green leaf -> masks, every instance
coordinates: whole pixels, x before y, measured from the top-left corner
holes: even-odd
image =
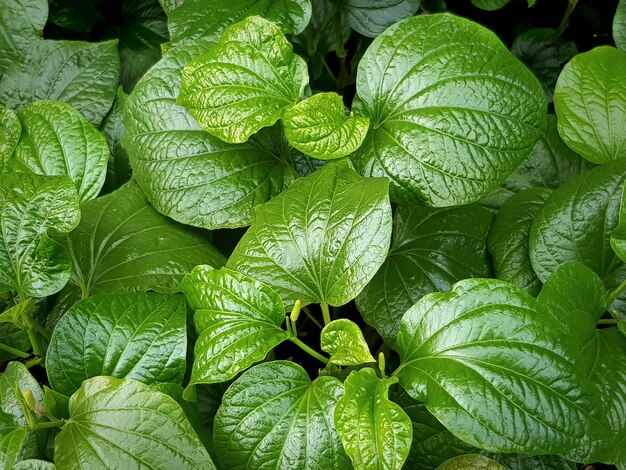
[[[497,278],[512,283],[534,295],[539,293],[542,283],[536,275],[531,265],[529,249],[531,228],[535,215],[543,206],[551,191],[545,188],[538,187],[525,190],[511,196],[499,211],[489,232],[488,247],[493,261],[494,271]]]
[[[14,112],[0,104],[0,174],[7,172],[10,168],[10,161],[21,134],[21,125],[17,116]]]
[[[329,363],[337,364],[341,366],[356,366],[367,363],[376,362],[370,352],[369,347],[363,336],[363,333],[357,324],[347,319],[338,319],[327,324],[322,330],[320,338],[321,349],[330,355]]]
[[[620,0],[618,4],[616,12],[613,21],[613,26],[612,28],[614,41],[617,47],[622,50],[626,51],[626,0]]]
[[[469,277],[487,277],[492,274],[487,252],[487,237],[492,220],[491,214],[477,206],[467,206],[459,208],[432,209],[421,206],[400,205],[396,208],[392,244],[386,261],[356,299],[358,309],[367,323],[375,327],[387,345],[394,347],[402,316],[415,302],[428,293],[447,290],[456,282]]]
[[[617,225],[610,233],[610,240],[611,246],[617,256],[624,262],[626,262],[626,191],[622,189],[621,198]]]
[[[269,351],[287,339],[289,335],[281,326],[285,319],[285,308],[280,296],[270,288],[240,273],[224,268],[217,270],[209,266],[199,266],[183,279],[183,290],[192,309],[195,310],[194,321],[198,336],[194,349],[194,362],[190,380],[190,384],[222,382],[232,379],[240,372],[265,358]]]
[[[41,175],[55,175],[66,176],[74,182],[81,201],[93,199],[98,195],[104,183],[109,155],[109,149],[103,135],[85,119],[82,114],[63,102],[45,100],[32,103],[17,113],[22,125],[22,134],[14,153],[14,167],[21,170],[25,169]]]
[[[60,232],[69,232],[79,223],[80,215],[78,196],[71,181],[64,177],[55,177],[34,175],[27,173],[11,173],[3,175],[0,179],[0,255],[0,292],[16,290],[35,297],[45,297],[59,291],[68,281],[72,268],[71,258],[64,247],[47,236],[47,232],[50,227]]]
[[[288,361],[275,361],[258,365],[243,373],[226,391],[215,419],[214,430],[214,446],[218,450],[217,457],[221,468],[251,468],[262,470],[281,468],[312,468],[345,469],[351,468],[333,424],[333,417],[336,405],[343,393],[343,386],[338,379],[328,376],[319,377],[312,383],[303,367]]]
[[[626,76],[626,52],[607,46],[602,46],[575,56],[564,68],[557,81],[554,98],[555,109],[558,117],[558,130],[564,141],[575,151],[593,163],[602,163],[621,158],[626,154],[626,132],[623,125],[626,118],[626,83],[616,77]]]
[[[0,38],[0,78],[8,68],[16,62],[33,41],[42,35],[48,14],[48,2],[44,0],[0,0],[0,29],[1,33]]]
[[[421,200],[432,206],[450,206],[470,203],[478,200],[505,179],[529,154],[545,128],[546,102],[543,90],[533,74],[515,58],[492,32],[468,20],[447,14],[433,14],[413,17],[390,27],[371,44],[359,64],[357,79],[357,94],[353,106],[354,114],[370,117],[370,129],[361,148],[355,155],[356,168],[365,176],[386,176],[391,180],[392,198],[401,201]],[[507,100],[495,100],[493,96],[507,96]]]
[[[373,38],[377,36],[390,26],[403,19],[413,16],[417,11],[420,4],[420,0],[346,0],[339,2],[340,10],[346,18],[346,23],[357,32],[365,36]]]
[[[80,388],[70,399],[70,419],[63,427],[55,440],[55,463],[59,469],[85,468],[84,463],[88,462],[88,469],[131,468],[142,468],[155,469],[159,468],[208,470],[215,469],[213,462],[193,430],[179,405],[170,397],[142,383],[129,379],[122,380],[110,377],[97,377],[85,381]]]
[[[181,384],[185,372],[186,364],[186,306],[182,296],[151,293],[131,293],[122,295],[104,294],[80,301],[67,311],[54,330],[46,358],[46,368],[51,386],[57,391],[68,396],[78,390],[84,380],[101,375],[135,379],[147,384],[172,382]]]
[[[341,158],[357,150],[365,137],[369,124],[368,118],[350,116],[346,118],[345,108],[341,97],[335,93],[319,93],[295,105],[284,114],[283,121],[285,134],[291,145],[305,154],[312,157],[325,160]]]
[[[626,176],[626,159],[620,159],[588,171],[557,189],[550,195],[545,204],[536,215],[531,228],[530,249],[530,256],[533,268],[540,280],[545,281],[560,265],[569,260],[580,261],[595,272],[610,285],[609,279],[622,276],[623,264],[611,249],[610,234],[617,225],[621,192]]]
[[[548,102],[552,102],[557,79],[563,67],[578,51],[574,42],[563,39],[557,30],[544,28],[533,28],[517,36],[511,47],[512,54],[523,62],[535,75],[544,88]]]
[[[473,5],[484,10],[493,11],[501,8],[507,5],[511,0],[471,0]]]
[[[489,457],[496,461],[508,470],[533,470],[537,469],[546,470],[577,470],[579,466],[574,463],[566,460],[559,456],[550,455],[534,456],[530,456],[519,454],[489,454]]]
[[[217,39],[226,27],[238,22],[249,16],[260,16],[277,24],[285,34],[297,34],[304,30],[311,17],[311,0],[219,0],[213,2],[213,9],[210,15],[206,15],[206,5],[205,0],[187,0],[183,2],[170,2],[165,8],[168,15],[168,25],[172,42],[176,42],[185,39],[201,37]]]
[[[351,372],[344,384],[346,391],[335,407],[334,423],[343,445],[355,468],[401,469],[410,449],[412,438],[411,421],[399,405],[389,400],[388,393],[389,386],[398,381],[396,377],[380,379],[372,368],[367,368]]]
[[[43,387],[44,395],[42,402],[45,411],[50,415],[60,419],[69,419],[69,397],[44,385]]]
[[[183,226],[159,214],[146,200],[139,187],[132,182],[106,196],[84,203],[81,207],[83,214],[80,224],[64,240],[74,260],[74,270],[70,283],[81,289],[83,298],[93,294],[153,290],[164,293],[179,292],[181,279],[199,263],[208,263],[217,267],[225,263],[225,259],[211,244],[205,235],[188,227]]]
[[[306,30],[299,35],[292,38],[293,42],[301,47],[309,53],[318,53],[323,56],[332,51],[336,51],[338,42],[344,45],[351,35],[352,29],[347,23],[345,15],[335,15],[339,10],[340,5],[330,0],[315,0],[312,4],[312,13],[311,18]],[[310,68],[319,67],[319,73],[322,73],[323,65],[316,60],[309,62]],[[338,21],[340,23],[341,37],[338,39],[336,30]],[[315,71],[310,69],[311,78],[315,78]],[[332,14],[335,20],[330,19]],[[309,51],[310,47],[316,49]],[[341,4],[347,3],[344,0]]]
[[[308,82],[307,64],[294,53],[290,44],[276,25],[259,17],[250,17],[226,29],[217,43],[206,53],[190,62],[184,69],[180,94],[177,102],[186,107],[204,130],[226,142],[233,143],[243,143],[262,128],[272,126],[288,109],[299,101]]]
[[[346,160],[329,163],[311,175],[303,178],[261,208],[255,222],[242,238],[228,261],[228,267],[246,274],[271,286],[289,306],[299,299],[305,305],[315,302],[339,306],[346,304],[360,292],[382,264],[386,255],[391,235],[391,210],[388,194],[388,182],[384,179],[363,178],[356,174]]]
[[[110,192],[118,188],[131,178],[132,171],[127,150],[122,145],[122,140],[125,134],[125,126],[123,120],[127,97],[122,88],[119,86],[115,100],[111,109],[102,122],[101,131],[105,138],[109,147],[110,155],[108,162],[106,178],[102,192]]]
[[[5,74],[0,76],[0,101],[10,108],[18,110],[32,102],[46,99],[63,101],[77,109],[95,126],[99,126],[112,104],[118,83],[120,70],[117,48],[117,40],[95,43],[68,41],[39,40],[33,42],[14,65],[8,69]]]
[[[446,461],[439,466],[436,470],[465,470],[469,469],[478,470],[508,470],[496,461],[480,454],[468,454],[465,455],[454,457]]]
[[[102,7],[101,0],[49,0],[49,6],[50,10],[48,18],[48,23],[73,32],[89,32],[98,22],[104,20],[100,11]]]
[[[2,323],[0,326],[0,343],[21,351],[25,352],[30,350],[31,346],[27,331],[18,328],[14,325],[9,323]],[[5,361],[17,358],[18,356],[7,351],[0,349],[0,361]]]
[[[291,151],[278,127],[262,131],[245,144],[237,145],[227,144],[201,130],[189,113],[175,102],[180,89],[182,66],[208,46],[205,41],[172,50],[140,80],[127,102],[126,137],[125,144],[131,160],[134,177],[158,211],[182,223],[211,229],[249,225],[254,218],[254,207],[267,201],[287,187],[298,176],[290,165]]]
[[[17,463],[13,468],[13,470],[56,470],[54,463],[42,460],[36,459],[27,459],[29,460],[24,460]]]
[[[577,343],[562,335],[561,321],[523,290],[502,281],[478,279],[462,281],[454,285],[450,292],[431,294],[423,298],[404,315],[398,341],[401,364],[396,372],[401,384],[413,398],[425,402],[430,412],[457,437],[484,450],[496,452],[519,452],[527,454],[561,453],[606,433],[605,419],[596,409],[598,402],[584,372],[577,367],[580,352]]]

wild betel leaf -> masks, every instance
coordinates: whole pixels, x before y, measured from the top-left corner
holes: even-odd
[[[181,89],[177,102],[186,107],[202,128],[211,134],[228,143],[243,143],[262,128],[271,126],[284,115],[286,111],[300,100],[308,83],[307,67],[303,59],[293,53],[293,48],[276,25],[259,17],[249,17],[225,30],[216,44],[206,53],[191,61],[184,69]]]
[[[150,385],[154,383],[182,383],[186,365],[186,306],[182,295],[167,295],[152,293],[129,293],[125,294],[104,294],[80,301],[67,311],[54,330],[46,358],[46,368],[51,386],[57,391],[69,396],[79,389],[84,380],[101,375],[134,379]]]
[[[420,0],[344,0],[339,3],[339,11],[346,17],[346,22],[349,26],[360,34],[373,38],[377,36],[390,26],[399,21],[412,16],[417,12],[420,4]]]
[[[318,468],[342,470],[352,468],[333,425],[333,416],[337,402],[343,394],[343,385],[336,377],[322,376],[311,382],[308,375],[302,367],[290,361],[274,361],[258,365],[243,373],[229,388],[224,395],[214,423],[214,447],[218,449],[217,458],[221,468],[252,468],[262,470],[281,468]]]
[[[334,93],[321,93],[312,96],[295,105],[284,114],[283,121],[285,134],[290,144],[298,150],[311,157],[326,160],[341,158],[357,150],[363,142],[369,125],[369,118],[351,116],[346,117],[345,108],[341,97]]]
[[[454,457],[446,461],[439,466],[436,470],[464,470],[468,469],[481,470],[508,470],[496,461],[483,455],[477,454],[468,454],[465,455]]]
[[[264,359],[268,352],[288,338],[289,334],[280,327],[285,319],[285,309],[282,299],[270,288],[240,273],[224,268],[217,270],[209,266],[198,266],[183,279],[182,287],[190,307],[194,310],[194,323],[198,336],[194,349],[194,361],[189,384],[223,382],[231,379],[251,365]]]
[[[72,269],[72,261],[65,247],[50,238],[47,233],[50,228],[62,233],[69,232],[79,223],[80,215],[78,195],[70,179],[59,176],[41,176],[22,172],[1,175],[0,181],[0,292],[15,290],[34,297],[45,297],[61,290],[68,280]]]
[[[617,7],[613,22],[613,36],[616,46],[622,50],[626,50],[626,0],[620,0]]]
[[[626,52],[607,46],[601,46],[587,52],[576,55],[564,68],[557,81],[554,98],[555,109],[558,117],[558,130],[564,141],[575,151],[593,163],[604,163],[624,157],[626,153],[626,130],[623,125],[626,118],[626,83],[621,79],[626,73]]]
[[[401,384],[413,398],[423,401],[433,415],[457,437],[482,449],[495,452],[520,452],[531,454],[560,453],[579,445],[582,439],[602,438],[607,428],[605,418],[597,411],[598,399],[583,370],[577,367],[580,351],[577,343],[561,336],[561,321],[526,292],[510,284],[498,280],[468,279],[454,285],[450,292],[431,294],[423,298],[404,315],[397,343],[402,363],[396,372]]]
[[[368,468],[384,470],[401,469],[408,455],[412,439],[412,422],[399,405],[389,400],[388,395],[389,387],[398,381],[397,377],[379,379],[373,368],[366,368],[358,371],[352,371],[344,383],[345,391],[335,409],[334,422],[344,447],[355,468]]]
[[[389,201],[387,180],[364,178],[356,174],[346,160],[329,163],[311,175],[303,178],[261,208],[253,225],[244,235],[229,259],[227,267],[244,273],[272,287],[290,307],[298,298],[303,304],[318,303],[341,306],[353,299],[374,275],[385,259],[391,235],[391,207]]]
[[[48,14],[48,2],[44,0],[0,0],[0,30],[4,32],[0,37],[0,76],[19,58],[32,42],[42,35]]]
[[[90,469],[108,469],[112,467],[128,469],[144,468],[164,470],[178,468],[204,470],[215,470],[211,458],[198,438],[178,403],[168,396],[132,379],[121,380],[113,377],[96,377],[83,382],[81,388],[69,398],[70,418],[62,428],[55,440],[55,463],[58,470],[72,470],[84,467],[86,461]]]
[[[103,192],[110,192],[118,188],[131,178],[132,171],[127,150],[123,147],[122,142],[125,132],[125,127],[123,119],[126,103],[128,97],[120,86],[117,91],[116,97],[112,107],[102,122],[101,131],[105,138],[109,147],[110,155],[108,162],[106,180],[103,188]]]
[[[617,226],[610,232],[610,240],[611,246],[615,253],[622,261],[626,263],[626,192],[622,186],[622,189]]]
[[[0,173],[9,172],[11,157],[18,142],[21,134],[21,124],[17,116],[14,112],[0,104]]]
[[[353,104],[354,115],[370,117],[370,129],[361,148],[353,157],[359,173],[368,176],[385,176],[390,179],[392,198],[398,201],[421,201],[431,206],[448,206],[471,203],[478,200],[505,179],[528,155],[545,128],[546,102],[543,89],[531,72],[516,59],[492,32],[470,21],[446,14],[433,14],[413,17],[392,26],[374,40],[359,63],[357,78],[357,95]],[[507,100],[495,99],[499,96],[506,96]]]
[[[366,363],[376,362],[370,352],[369,347],[363,336],[363,333],[357,324],[347,319],[338,319],[327,324],[322,330],[320,336],[321,349],[330,355],[329,363],[336,364],[342,366],[357,366]]]
[[[45,100],[32,103],[17,113],[22,125],[22,133],[14,155],[14,168],[44,175],[57,175],[66,176],[74,182],[81,201],[93,199],[98,195],[105,181],[109,150],[104,136],[77,111],[69,105],[58,101]]]

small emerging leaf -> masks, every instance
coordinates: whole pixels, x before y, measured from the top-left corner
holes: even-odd
[[[331,322],[323,328],[320,337],[321,349],[331,355],[329,362],[342,366],[355,366],[366,363],[375,362],[370,352],[361,330],[357,324],[347,319],[339,319]]]
[[[439,466],[436,470],[466,470],[470,469],[475,470],[507,470],[507,467],[502,466],[496,461],[480,454],[468,454],[465,455],[454,457],[448,460]]]

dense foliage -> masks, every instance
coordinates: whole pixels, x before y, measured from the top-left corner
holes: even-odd
[[[109,3],[97,0],[0,0],[0,469],[443,469],[568,470],[583,464],[626,468],[626,2],[523,0],[127,0]]]

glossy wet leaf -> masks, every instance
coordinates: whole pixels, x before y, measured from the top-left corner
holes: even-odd
[[[221,0],[213,2],[214,9],[210,15],[206,15],[206,4],[204,0],[186,0],[182,2],[173,2],[165,7],[168,17],[168,25],[172,42],[180,41],[188,38],[203,37],[217,39],[226,27],[238,22],[249,16],[260,16],[278,25],[285,34],[296,34],[304,30],[311,17],[311,2],[307,0]]]
[[[626,192],[622,189],[618,219],[618,225],[611,231],[610,238],[611,247],[620,259],[624,262],[626,262]]]
[[[306,155],[316,158],[325,160],[341,158],[357,150],[365,138],[370,119],[352,116],[346,117],[345,108],[341,97],[334,93],[320,93],[300,102],[287,111],[283,118],[284,131],[287,138],[292,146]]]
[[[535,217],[531,230],[530,247],[530,256],[533,268],[540,280],[545,281],[560,265],[569,260],[581,262],[593,270],[610,285],[619,283],[623,264],[613,251],[610,244],[611,233],[617,225],[622,187],[626,178],[626,159],[620,159],[584,173],[575,179],[563,185],[552,193]]]
[[[190,306],[194,311],[194,323],[198,336],[194,349],[194,361],[190,380],[190,384],[222,382],[232,379],[240,372],[263,359],[276,346],[287,339],[289,335],[281,326],[285,319],[285,308],[280,296],[268,287],[240,273],[224,268],[217,270],[209,266],[197,266],[183,281],[183,290]]]
[[[186,309],[184,299],[181,295],[167,295],[152,293],[104,294],[80,301],[67,311],[58,323],[53,333],[46,359],[46,368],[51,386],[57,391],[69,396],[79,389],[84,380],[101,375],[135,379],[148,384],[171,382],[181,384],[186,366]]]
[[[365,176],[386,176],[391,180],[392,198],[401,201],[420,200],[431,206],[448,206],[471,203],[479,199],[504,180],[529,154],[545,127],[545,96],[542,88],[530,71],[517,61],[493,33],[473,22],[445,13],[413,17],[390,27],[371,44],[359,64],[357,79],[357,96],[353,104],[354,114],[370,117],[370,130],[361,148],[355,155],[354,160],[358,170]],[[507,95],[506,101],[495,98]]]
[[[48,461],[36,459],[27,459],[29,460],[24,460],[17,463],[13,468],[13,470],[56,470],[54,463]]]
[[[177,102],[186,107],[202,128],[213,135],[228,143],[243,143],[262,128],[271,126],[284,115],[286,111],[300,100],[308,83],[307,64],[293,52],[293,48],[276,25],[259,17],[250,17],[226,29],[216,44],[206,53],[191,61],[184,69],[181,90]]]
[[[69,397],[44,385],[43,387],[44,393],[42,404],[47,413],[57,418],[69,419]]]
[[[92,469],[127,468],[171,469],[178,468],[205,470],[215,469],[213,462],[192,428],[179,405],[170,397],[140,382],[129,379],[122,380],[110,377],[97,377],[85,381],[80,388],[70,399],[70,420],[63,427],[55,440],[55,462],[58,469],[88,468]]]
[[[262,470],[281,468],[320,468],[347,469],[351,467],[333,424],[333,416],[337,402],[343,394],[343,385],[338,379],[328,376],[319,377],[312,383],[302,366],[288,361],[275,361],[258,365],[243,373],[229,388],[223,396],[222,403],[215,418],[214,431],[214,447],[219,450],[217,457],[221,468],[251,468]]]
[[[564,452],[586,439],[602,436],[606,431],[606,423],[596,408],[598,400],[593,393],[593,385],[587,382],[586,374],[577,367],[579,352],[577,343],[562,336],[560,320],[523,290],[502,281],[477,279],[458,282],[450,292],[431,294],[423,298],[404,315],[398,340],[401,365],[396,372],[401,384],[413,398],[423,401],[434,416],[456,436],[469,443],[488,451],[536,454]]]
[[[42,175],[55,175],[66,176],[74,182],[81,201],[93,199],[98,195],[104,183],[109,155],[109,149],[103,135],[84,118],[82,114],[63,102],[46,100],[32,103],[17,113],[22,125],[22,134],[14,154],[14,168]]]
[[[11,110],[6,108],[0,104],[0,175],[4,172],[8,172],[10,168],[10,161],[21,134],[21,124],[16,114]]]
[[[74,268],[70,283],[80,288],[83,298],[94,294],[153,290],[164,293],[179,292],[181,278],[201,262],[221,266],[226,260],[202,233],[191,228],[183,226],[159,214],[148,202],[138,186],[132,182],[110,194],[81,205],[82,217],[80,224],[63,240],[73,258]]]
[[[372,368],[366,368],[351,372],[344,384],[345,390],[335,409],[334,422],[344,447],[355,468],[402,469],[411,445],[412,435],[411,421],[399,405],[389,400],[388,395],[389,386],[397,382],[397,377],[380,379]]]
[[[328,362],[342,366],[356,366],[361,364],[375,362],[370,352],[369,347],[363,336],[363,333],[357,324],[347,319],[338,319],[327,324],[322,330],[320,337],[321,349],[331,356]]]
[[[346,19],[346,23],[353,29],[360,34],[373,38],[377,36],[390,26],[399,21],[412,16],[417,12],[420,4],[420,0],[345,0],[340,2],[340,10]]]
[[[141,79],[127,100],[126,138],[125,143],[133,168],[133,175],[150,201],[159,212],[182,223],[211,229],[249,225],[254,218],[254,207],[267,201],[288,186],[298,176],[289,163],[291,150],[282,137],[280,128],[273,128],[262,131],[245,144],[235,145],[225,143],[202,130],[184,107],[176,104],[181,82],[182,68],[192,57],[200,53],[212,43],[200,42],[186,47],[173,49]]]
[[[468,454],[465,455],[454,457],[446,461],[439,466],[436,470],[464,470],[468,469],[479,470],[508,470],[496,461],[480,454]]]
[[[70,41],[37,40],[31,43],[18,60],[0,79],[0,102],[13,109],[18,110],[35,101],[47,99],[65,102],[81,112],[90,123],[99,126],[112,104],[118,83],[120,71],[116,40],[97,43]],[[33,74],[34,69],[39,73]]]
[[[626,50],[626,0],[620,0],[618,4],[616,12],[613,21],[613,36],[616,46],[622,50]]]
[[[360,292],[382,264],[386,256],[391,235],[391,210],[388,194],[388,182],[384,179],[364,178],[356,174],[347,161],[342,160],[328,164],[309,176],[303,178],[261,208],[253,225],[244,235],[229,259],[227,267],[240,271],[272,287],[289,306],[299,299],[303,304],[322,303],[338,306],[346,304]]]
[[[399,205],[394,216],[394,229],[391,248],[384,263],[356,300],[359,311],[367,323],[375,327],[388,345],[394,347],[402,316],[415,302],[428,293],[447,290],[456,282],[469,277],[489,277],[492,273],[487,251],[487,237],[492,220],[491,214],[477,206],[437,209],[415,206]]]
[[[537,187],[525,190],[510,197],[497,214],[489,233],[488,246],[493,262],[495,276],[499,279],[510,282],[527,291],[532,295],[538,294],[542,284],[532,268],[529,249],[530,241],[530,232],[534,217],[543,206],[551,191],[546,188]]]
[[[118,88],[116,97],[112,107],[102,122],[101,131],[106,139],[110,153],[110,157],[108,161],[106,178],[102,192],[110,192],[118,188],[130,179],[132,172],[128,153],[121,143],[125,134],[125,126],[123,121],[123,117],[127,99],[127,96],[121,87]]]
[[[44,0],[1,0],[0,5],[0,39],[0,76],[20,57],[33,41],[42,35],[48,14],[48,2]]]
[[[71,181],[64,177],[54,177],[34,175],[29,173],[11,173],[3,175],[0,179],[0,264],[0,291],[17,290],[35,297],[44,297],[55,293],[62,289],[69,279],[72,268],[71,259],[66,249],[48,236],[48,228],[61,232],[69,232],[78,224],[80,216],[78,195]]]
[[[558,122],[559,133],[568,146],[585,158],[594,163],[603,163],[624,157],[626,153],[626,132],[623,125],[626,120],[626,83],[619,78],[626,74],[626,52],[607,46],[602,46],[576,56],[565,66],[557,82],[554,99]]]

